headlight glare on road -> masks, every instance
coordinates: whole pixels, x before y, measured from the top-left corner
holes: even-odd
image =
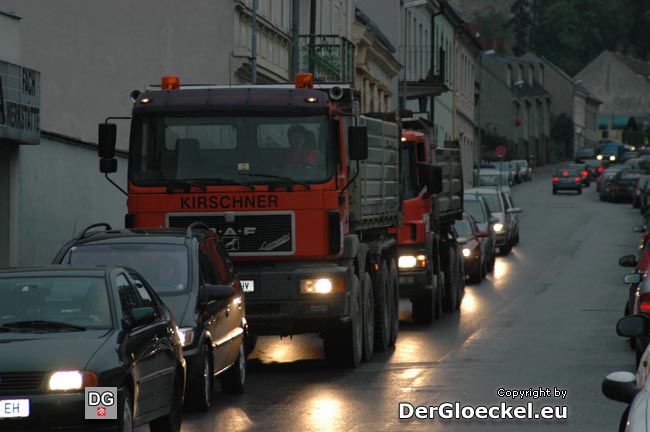
[[[80,390],[85,387],[92,387],[97,385],[98,381],[94,372],[86,371],[55,371],[50,377],[48,385],[49,390],[57,391]]]
[[[502,231],[504,227],[503,224],[499,223],[495,223],[497,224],[494,224],[494,231],[496,232],[500,232]]]
[[[471,252],[470,249],[466,248],[463,248],[462,252],[464,257],[469,257]]]
[[[181,328],[177,327],[176,330],[183,347],[188,346],[192,344],[193,340],[194,332],[194,328],[192,327],[187,327]]]

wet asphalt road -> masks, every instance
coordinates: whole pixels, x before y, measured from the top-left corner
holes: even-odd
[[[639,237],[631,228],[642,221],[639,213],[628,204],[600,203],[593,183],[581,196],[570,192],[552,196],[550,171],[538,172],[533,181],[513,188],[515,204],[525,210],[521,217],[521,242],[508,257],[498,257],[495,269],[481,284],[468,285],[460,312],[448,314],[428,328],[410,324],[410,302],[401,301],[401,331],[395,350],[377,355],[357,370],[330,370],[323,359],[320,339],[310,334],[282,340],[274,337],[261,338],[250,361],[246,395],[233,397],[222,395],[217,387],[214,406],[207,414],[185,413],[182,431],[406,431],[479,431],[616,431],[624,405],[605,399],[600,390],[602,378],[612,370],[634,370],[634,356],[625,340],[615,335],[615,323],[622,313],[627,290],[621,279],[627,270],[617,265],[618,256],[633,253]],[[398,420],[398,404],[429,405],[458,401],[465,405],[497,405],[503,401],[518,405],[533,400],[536,410],[543,405],[567,405],[569,420]],[[513,400],[496,396],[497,389],[525,389],[537,387],[568,390],[566,400],[552,398]]]

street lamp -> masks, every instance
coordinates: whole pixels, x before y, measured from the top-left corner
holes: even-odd
[[[482,156],[482,137],[481,124],[480,117],[481,111],[480,107],[482,99],[481,95],[482,89],[482,61],[484,56],[494,55],[497,52],[493,49],[483,51],[479,51],[478,55],[479,61],[478,81],[479,85],[479,92],[477,112],[477,119],[478,139],[476,155],[476,161],[475,182],[475,186],[478,186],[478,178]]]
[[[413,0],[403,5],[404,11],[404,33],[403,50],[404,48],[403,57],[404,70],[403,77],[403,90],[402,109],[407,110],[407,58],[408,20],[406,12],[407,9],[424,5],[428,4],[431,0]]]

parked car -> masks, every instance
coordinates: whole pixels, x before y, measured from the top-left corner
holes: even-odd
[[[3,431],[30,430],[97,430],[102,426],[111,426],[119,431],[131,431],[133,427],[149,422],[150,431],[179,431],[185,383],[185,362],[175,319],[147,283],[139,285],[132,275],[144,279],[132,270],[119,267],[87,267],[54,266],[35,268],[19,268],[0,271],[0,398],[4,404],[11,403],[12,410],[0,413],[0,427]],[[99,420],[84,420],[85,387],[117,387],[117,421],[104,424]]]
[[[581,194],[583,185],[582,181],[582,177],[581,173],[574,169],[560,169],[555,172],[552,179],[552,191],[555,195],[558,191],[565,190],[571,190],[575,191],[579,194]]]
[[[634,170],[622,170],[615,175],[610,182],[609,193],[609,201],[621,201],[628,202],[633,200],[634,188],[640,176],[644,174],[644,171]]]
[[[634,208],[640,208],[641,204],[641,198],[645,189],[647,188],[650,179],[650,175],[641,175],[638,179],[636,184],[633,189],[632,204]]]
[[[484,197],[475,192],[471,193],[468,188],[464,195],[464,211],[472,216],[479,230],[488,232],[488,236],[486,239],[486,251],[487,269],[489,273],[494,269],[496,253],[496,234],[494,229],[494,225],[499,222],[498,218],[492,216],[490,207]]]
[[[638,152],[634,151],[627,151],[622,155],[621,160],[623,162],[625,162],[632,159],[638,158],[639,156]]]
[[[576,151],[575,163],[582,163],[589,159],[594,159],[596,156],[596,149],[592,148],[581,148]]]
[[[527,181],[532,181],[532,171],[528,164],[527,160],[514,160],[509,162],[514,166],[518,173],[518,177],[520,182]]]
[[[188,373],[187,406],[205,411],[212,405],[214,377],[220,377],[222,390],[226,393],[240,393],[244,391],[246,374],[246,358],[252,346],[245,316],[245,301],[240,282],[234,272],[232,263],[219,237],[199,222],[185,229],[112,230],[108,224],[99,224],[105,231],[91,231],[98,226],[88,227],[81,235],[63,247],[55,259],[55,263],[91,265],[95,264],[126,265],[139,271],[170,308],[178,321]]]
[[[510,178],[510,171],[502,171],[498,169],[481,169],[479,172],[479,185],[482,187],[487,186],[504,187],[508,187],[515,181]]]
[[[519,234],[519,213],[512,213],[512,226],[513,236],[512,234],[513,243],[512,241],[513,246],[518,244],[520,239]],[[516,208],[512,195],[510,191],[502,190],[505,198],[506,207],[506,211],[513,208]]]
[[[506,200],[502,191],[496,188],[491,188],[483,187],[481,188],[474,188],[466,190],[469,193],[477,193],[484,197],[491,211],[491,215],[497,217],[499,221],[493,225],[493,229],[495,233],[496,242],[496,246],[501,254],[507,255],[513,247],[513,228],[514,224],[512,216],[523,211],[519,208],[513,208],[507,209]]]
[[[564,168],[572,169],[576,170],[580,176],[581,177],[583,186],[588,187],[590,186],[590,179],[589,174],[586,163],[580,163],[578,164],[569,164]]]
[[[605,169],[603,162],[596,159],[590,159],[583,162],[586,166],[589,176],[592,181],[597,179]]]
[[[465,275],[470,278],[471,282],[479,283],[486,275],[488,271],[488,252],[487,248],[489,235],[488,231],[481,231],[477,226],[472,216],[468,213],[464,213],[463,218],[455,222],[454,227],[458,236],[467,242],[463,245],[462,253],[464,257],[465,265]]]
[[[609,192],[610,183],[616,174],[621,169],[613,169],[607,168],[609,169],[604,170],[600,177],[598,178],[597,183],[597,190],[599,193],[599,197],[601,201],[605,201],[609,199],[609,195],[610,191]]]

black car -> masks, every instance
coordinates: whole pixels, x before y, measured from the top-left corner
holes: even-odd
[[[186,229],[113,230],[106,224],[100,224],[106,231],[92,231],[95,226],[88,227],[81,236],[64,246],[55,259],[55,263],[127,265],[139,271],[169,307],[178,321],[183,345],[183,353],[187,363],[187,377],[188,383],[186,407],[206,411],[212,405],[214,377],[220,377],[222,390],[226,393],[243,393],[245,386],[247,356],[252,347],[245,315],[245,301],[240,282],[234,272],[232,263],[218,235],[197,222]]]
[[[572,190],[580,194],[582,193],[583,181],[582,173],[574,169],[561,169],[556,171],[553,176],[552,191],[555,195],[558,191],[565,190]]]
[[[650,175],[641,175],[637,180],[637,184],[634,186],[633,193],[632,203],[634,208],[640,208],[641,206],[642,197],[646,189],[648,189],[648,185],[650,180]],[[641,213],[644,213],[643,209],[641,209]]]
[[[589,174],[590,180],[596,180],[601,174],[605,169],[605,165],[602,161],[595,159],[588,159],[584,163]]]
[[[645,171],[635,170],[623,170],[618,172],[610,182],[609,195],[610,201],[622,201],[629,202],[633,200],[634,188],[638,181],[639,177],[645,173]]]
[[[4,408],[0,413],[0,431],[36,430],[100,430],[105,427],[120,431],[131,431],[134,426],[149,423],[151,431],[179,431],[185,379],[185,362],[175,320],[148,284],[140,282],[144,279],[131,269],[97,266],[89,267],[53,266],[49,267],[8,269],[0,272],[0,403]],[[85,420],[85,391],[86,387],[116,387],[117,401],[105,407],[116,409],[117,420]]]
[[[472,216],[479,230],[488,232],[488,237],[484,239],[486,250],[485,258],[487,271],[491,272],[494,268],[496,256],[496,234],[493,228],[494,225],[499,222],[498,218],[492,216],[490,207],[484,197],[477,193],[464,193],[464,211]]]

